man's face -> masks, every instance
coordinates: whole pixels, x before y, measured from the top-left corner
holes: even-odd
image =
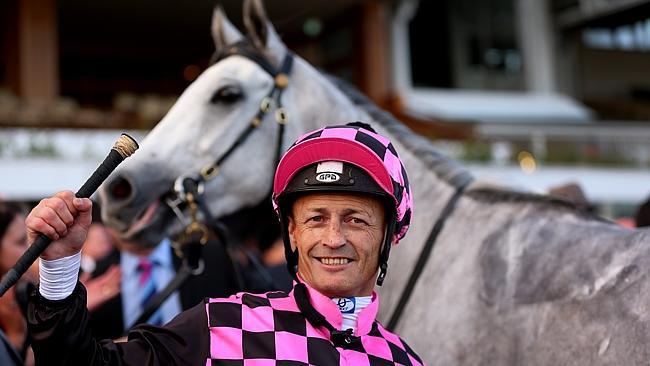
[[[288,229],[292,247],[299,251],[298,273],[305,282],[325,295],[330,297],[371,296],[376,278],[379,254],[385,230],[385,210],[380,200],[363,194],[338,194],[312,194],[301,197],[293,204],[291,217],[289,217]]]

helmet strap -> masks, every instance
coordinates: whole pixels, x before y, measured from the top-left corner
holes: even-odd
[[[386,227],[383,246],[379,256],[379,275],[376,282],[377,286],[382,286],[387,273],[388,261],[392,244],[393,235],[394,233],[396,224],[395,213],[389,215]]]
[[[285,253],[286,263],[287,268],[290,275],[296,280],[297,280],[298,250],[292,250],[290,239],[288,231],[288,217],[282,208],[279,208],[280,223],[281,229],[281,235],[283,240]]]

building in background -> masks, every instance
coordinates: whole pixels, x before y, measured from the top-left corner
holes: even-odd
[[[312,64],[350,81],[416,131],[431,138],[449,154],[464,161],[479,177],[538,191],[569,182],[577,182],[604,213],[611,216],[628,215],[650,192],[650,72],[650,0],[327,0],[267,0],[266,7],[270,18],[289,47]],[[109,0],[8,0],[0,3],[0,126],[9,127],[0,131],[0,172],[22,178],[37,159],[45,166],[90,160],[84,158],[94,147],[103,153],[108,148],[91,141],[76,149],[66,148],[71,142],[59,132],[48,134],[42,128],[94,129],[75,132],[87,136],[100,134],[97,129],[150,129],[166,112],[178,95],[206,68],[213,49],[209,28],[214,1],[177,2]],[[43,182],[40,189],[19,190],[28,186],[3,178],[0,194],[17,198],[34,198],[50,187]],[[220,1],[232,21],[241,27],[241,0]]]
[[[394,96],[406,114],[472,126],[472,139],[455,146],[456,156],[468,162],[478,176],[542,191],[559,184],[576,182],[583,186],[588,198],[598,203],[602,212],[610,216],[631,215],[638,203],[649,193],[648,183],[650,163],[650,84],[650,1],[554,0],[443,0],[439,1],[401,1],[392,15]]]

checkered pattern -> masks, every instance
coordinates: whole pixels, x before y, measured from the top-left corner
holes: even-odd
[[[305,318],[298,308],[292,292],[288,294],[283,292],[273,292],[262,294],[241,293],[226,299],[210,299],[206,305],[211,338],[210,358],[205,365],[238,365],[242,366],[277,365],[422,365],[420,358],[396,335],[387,331],[375,321],[367,335],[360,335],[360,341],[346,349],[334,346],[329,339],[329,332],[324,328],[315,328]]]
[[[292,156],[298,154],[311,155],[302,159],[301,163],[303,167],[315,162],[338,159],[332,157],[351,152],[339,151],[346,148],[346,144],[341,144],[342,141],[352,142],[357,145],[371,151],[381,162],[383,168],[389,175],[390,183],[380,181],[376,182],[389,194],[392,195],[396,202],[397,220],[393,243],[397,243],[405,234],[410,224],[413,202],[411,191],[406,171],[392,143],[385,137],[358,126],[342,125],[344,126],[328,126],[301,136],[286,153],[278,167],[274,184],[274,203],[277,211],[277,198],[284,189],[279,182],[278,177],[287,182],[291,179],[283,179],[297,172],[286,172],[287,166],[295,162],[296,158]],[[372,159],[363,159],[361,164],[357,164],[377,180],[378,174],[372,174],[377,170],[370,168],[373,164]],[[312,150],[298,148],[311,144],[315,146]]]

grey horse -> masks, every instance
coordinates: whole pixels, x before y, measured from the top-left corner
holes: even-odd
[[[650,361],[650,234],[646,231],[629,230],[577,210],[569,204],[541,196],[491,186],[475,180],[465,169],[436,151],[428,141],[416,135],[343,82],[323,75],[299,57],[295,57],[287,86],[280,98],[288,120],[282,136],[270,113],[220,165],[218,174],[206,181],[204,195],[212,217],[220,218],[269,199],[277,149],[285,150],[300,134],[324,125],[363,120],[390,137],[406,164],[414,194],[415,208],[411,231],[392,253],[386,281],[380,292],[382,305],[381,320],[392,325],[429,364],[446,365],[648,365]],[[259,104],[274,86],[274,79],[260,64],[238,54],[216,61],[191,84],[164,118],[145,138],[139,151],[120,167],[100,192],[103,214],[108,223],[130,236],[138,236],[151,243],[178,232],[181,226],[163,198],[179,176],[196,174],[231,147],[260,109]],[[273,65],[280,65],[288,50],[277,35],[259,0],[244,1],[244,20],[248,42]],[[213,15],[212,34],[218,53],[244,37],[228,20],[218,7]],[[398,306],[410,280],[412,295]],[[415,268],[421,268],[419,279],[409,280]],[[402,310],[398,322],[394,316],[398,307]]]

